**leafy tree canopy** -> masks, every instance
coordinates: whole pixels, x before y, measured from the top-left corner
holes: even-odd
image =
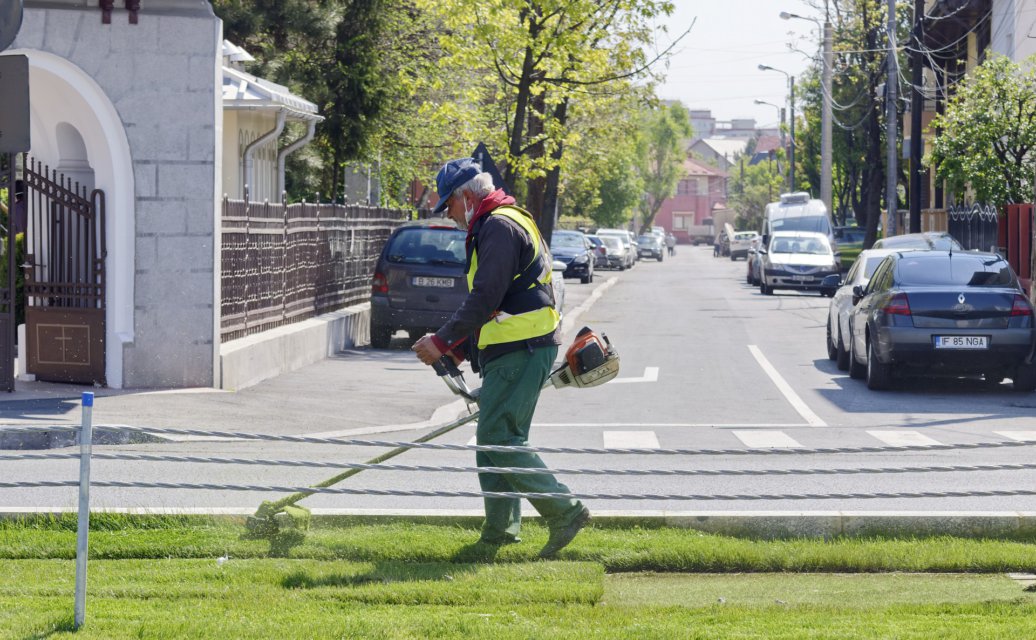
[[[932,153],[927,159],[958,196],[962,196],[969,185],[978,201],[1000,206],[1009,203],[1031,202],[1033,197],[1033,176],[1036,168],[1036,90],[1036,55],[1020,65],[1003,56],[996,55],[989,58],[957,85],[957,92],[947,103],[945,114],[936,118],[932,125],[937,132]]]

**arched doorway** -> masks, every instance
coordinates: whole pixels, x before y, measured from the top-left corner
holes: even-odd
[[[133,341],[133,320],[135,237],[135,184],[132,160],[124,124],[110,98],[86,72],[66,59],[43,51],[24,49],[9,52],[29,57],[32,155],[45,165],[62,171],[76,182],[102,191],[105,195],[108,220],[101,239],[107,251],[104,290],[104,377],[109,387],[123,387],[123,347]]]

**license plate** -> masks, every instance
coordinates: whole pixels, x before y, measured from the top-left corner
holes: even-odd
[[[935,348],[940,349],[988,349],[988,336],[935,336]]]
[[[413,285],[419,287],[427,287],[450,288],[454,287],[454,278],[444,277],[413,277]]]
[[[790,277],[793,281],[802,282],[810,282],[814,280],[813,276],[798,275],[794,275]]]

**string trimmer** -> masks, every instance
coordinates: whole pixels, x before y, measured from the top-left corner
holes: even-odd
[[[566,353],[564,363],[551,373],[543,387],[588,387],[600,385],[614,378],[619,373],[619,356],[605,334],[599,336],[587,327],[583,327]],[[285,529],[305,530],[309,528],[311,512],[296,503],[315,493],[317,489],[329,487],[364,470],[354,467],[313,486],[314,491],[304,490],[274,501],[264,501],[255,514],[246,519],[246,528],[252,535],[273,536]],[[465,399],[470,405],[477,402],[480,389],[471,389],[451,357],[443,355],[433,366],[436,373],[442,378],[453,393]],[[430,441],[478,418],[479,413],[477,409],[416,439],[413,443],[422,443]],[[370,460],[364,464],[378,464],[399,455],[413,447],[400,446]]]

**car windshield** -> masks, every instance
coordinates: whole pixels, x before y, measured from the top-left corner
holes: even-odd
[[[650,243],[654,243],[656,241],[656,237],[651,235],[642,235],[637,238],[638,243],[646,244]]]
[[[572,234],[561,234],[555,233],[551,240],[551,249],[566,248],[584,248],[585,246],[582,237]]]
[[[771,225],[773,231],[805,231],[826,232],[829,227],[829,223],[826,216],[817,215],[815,216],[800,216],[780,218],[772,220]]]
[[[409,227],[402,229],[393,236],[386,251],[387,260],[394,263],[411,264],[447,264],[464,265],[466,260],[465,239],[466,233],[460,229],[446,228]]]
[[[831,251],[830,247],[825,238],[819,237],[812,238],[792,237],[780,237],[773,240],[771,251],[773,253],[790,253],[820,255],[830,255]]]
[[[622,243],[621,240],[615,237],[603,236],[602,235],[601,240],[609,249],[618,249],[622,247]]]
[[[909,235],[889,237],[881,240],[879,246],[883,248],[910,249],[929,249],[941,251],[957,250],[963,250],[961,246],[952,236],[940,234],[941,235],[919,235],[909,234]]]
[[[904,257],[899,260],[899,283],[903,285],[944,285],[1002,287],[1015,287],[1015,276],[1007,262],[994,256],[958,254],[935,257]]]

